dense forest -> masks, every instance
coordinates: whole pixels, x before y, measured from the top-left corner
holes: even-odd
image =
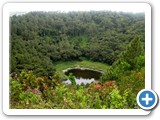
[[[101,11],[79,12],[31,12],[21,15],[14,15],[10,17],[10,108],[46,108],[50,109],[59,108],[116,108],[138,108],[136,101],[136,96],[139,91],[144,88],[145,76],[145,17],[144,13],[127,13],[121,12]],[[99,80],[99,83],[93,83],[85,85],[74,85],[74,75],[65,76],[61,69],[64,69],[64,66],[70,67],[75,66],[74,62],[77,65],[89,68],[96,69],[103,71],[103,74]],[[61,82],[67,78],[73,83],[71,85],[67,85]]]

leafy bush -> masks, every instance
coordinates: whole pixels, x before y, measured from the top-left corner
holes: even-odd
[[[27,105],[30,104],[38,104],[39,101],[40,103],[40,96],[36,94],[34,94],[30,92],[21,92],[19,95],[19,97],[21,101],[20,101],[23,105],[23,103]]]
[[[12,105],[12,101],[14,104],[15,101],[19,101],[19,99],[20,101],[19,96],[22,91],[22,83],[21,85],[18,81],[11,78],[10,79],[10,101]]]
[[[121,62],[117,67],[108,69],[108,76],[102,76],[100,83],[93,83],[86,85],[76,85],[75,78],[71,73],[68,78],[73,83],[69,85],[64,84],[60,79],[59,75],[57,74],[53,76],[49,77],[36,77],[32,71],[28,71],[24,70],[19,74],[15,77],[10,77],[10,108],[21,108],[32,109],[36,108],[41,109],[94,109],[128,109],[139,108],[136,102],[136,96],[139,91],[144,88],[145,78],[145,68],[138,69],[130,71],[130,65],[125,62]],[[116,76],[115,80],[112,79]]]
[[[138,93],[140,90],[145,88],[145,69],[143,68],[141,68],[141,70],[137,72],[135,71],[131,71],[129,75],[127,76],[122,76],[118,79],[120,80],[117,80],[119,84],[119,87],[120,91],[123,91],[127,89],[128,88],[132,88],[132,92],[135,94],[139,94]]]
[[[72,85],[76,85],[75,76],[72,75],[74,74],[70,73],[68,78],[71,82]]]
[[[136,58],[136,69],[140,70],[141,68],[145,66],[145,56],[140,55],[140,56]]]

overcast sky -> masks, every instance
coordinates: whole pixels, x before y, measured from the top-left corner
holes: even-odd
[[[89,11],[93,10],[96,11],[104,10],[115,11],[119,12],[120,11],[127,12],[131,12],[135,13],[139,12],[143,12],[145,11],[145,7],[142,7],[147,4],[127,3],[128,4],[124,3],[14,3],[16,4],[12,4],[10,12],[13,13],[18,12],[22,12],[39,11],[58,11],[62,12],[77,11]]]

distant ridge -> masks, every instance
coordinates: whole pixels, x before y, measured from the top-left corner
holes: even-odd
[[[10,12],[10,16],[17,15],[15,16],[26,14],[28,12]]]

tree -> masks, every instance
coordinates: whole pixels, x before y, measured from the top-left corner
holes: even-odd
[[[136,36],[130,43],[126,50],[121,54],[121,59],[120,57],[121,61],[124,61],[131,65],[131,67],[133,70],[136,66],[136,61],[138,60],[136,60],[140,55],[144,55],[144,50],[142,46],[142,44],[140,40],[141,39],[140,36]]]

